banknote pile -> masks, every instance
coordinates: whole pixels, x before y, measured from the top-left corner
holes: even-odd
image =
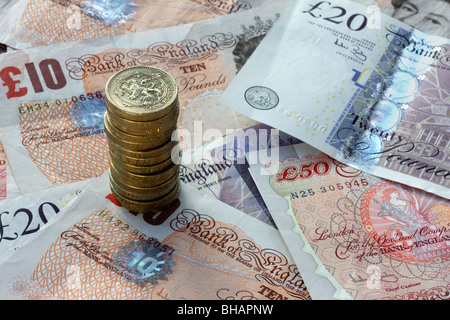
[[[172,154],[177,152],[178,141],[171,141],[171,134],[175,131],[179,112],[178,90],[175,82],[169,74],[157,68],[140,66],[123,69],[112,76],[106,86],[106,112],[104,116],[104,125],[108,140],[110,160],[110,188],[117,200],[126,208],[133,212],[149,215],[158,213],[168,207],[178,198],[180,192],[179,175],[179,163],[175,163]]]
[[[0,0],[0,299],[214,300],[389,300],[450,299],[450,36],[448,0],[244,0]],[[189,314],[188,303],[179,314]]]

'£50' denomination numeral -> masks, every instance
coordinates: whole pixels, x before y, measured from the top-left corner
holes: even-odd
[[[331,168],[329,164],[325,161],[317,161],[319,162],[305,164],[298,167],[294,166],[290,166],[286,168],[281,172],[277,174],[277,182],[286,181],[292,181],[298,179],[307,179],[313,175],[323,176],[327,174]]]
[[[60,64],[56,59],[45,59],[39,63],[39,68],[40,74],[44,81],[46,87],[53,90],[57,90],[63,88],[67,83],[66,79]],[[26,96],[25,95],[29,92],[27,87],[20,87],[21,81],[17,79],[22,73],[19,68],[13,66],[9,66],[0,70],[0,78],[3,82],[3,86],[8,88],[6,95],[8,99]],[[44,91],[44,88],[40,78],[38,70],[33,62],[24,64],[35,93],[39,93]]]

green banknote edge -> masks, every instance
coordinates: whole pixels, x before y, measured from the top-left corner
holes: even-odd
[[[301,250],[306,253],[312,256],[317,265],[317,267],[314,273],[317,275],[327,278],[330,282],[335,288],[335,292],[333,295],[333,299],[346,300],[354,300],[348,293],[335,279],[327,270],[319,258],[315,253],[311,247],[308,241],[301,230],[299,225],[295,218],[295,217],[291,202],[288,197],[284,197],[288,203],[288,209],[285,213],[290,216],[294,224],[292,231],[300,236],[304,244]]]

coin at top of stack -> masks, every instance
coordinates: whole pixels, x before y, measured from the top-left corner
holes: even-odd
[[[178,198],[180,192],[179,173],[179,164],[174,157],[179,157],[178,142],[171,140],[172,134],[176,129],[179,111],[178,90],[175,80],[166,72],[157,68],[144,66],[137,66],[124,69],[114,74],[108,81],[106,85],[106,111],[104,121],[110,152],[110,185],[111,191],[122,206],[133,212],[148,215],[153,215],[166,209]]]

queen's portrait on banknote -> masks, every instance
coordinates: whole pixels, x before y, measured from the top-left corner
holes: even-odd
[[[447,38],[450,37],[450,0],[431,0],[427,1],[417,0],[354,0],[358,2],[373,8],[373,6],[379,7],[382,13],[386,14],[419,30],[431,34]]]
[[[263,39],[272,26],[274,22],[281,16],[277,13],[275,21],[269,19],[269,20],[265,22],[259,17],[255,17],[255,24],[247,27],[243,25],[242,27],[243,33],[236,36],[238,40],[234,49],[232,53],[235,57],[234,59],[236,66],[237,71],[239,71]]]
[[[425,32],[436,35],[448,38],[450,37],[450,0],[431,0],[427,1],[415,0],[391,0],[394,10],[391,16],[418,29]]]

